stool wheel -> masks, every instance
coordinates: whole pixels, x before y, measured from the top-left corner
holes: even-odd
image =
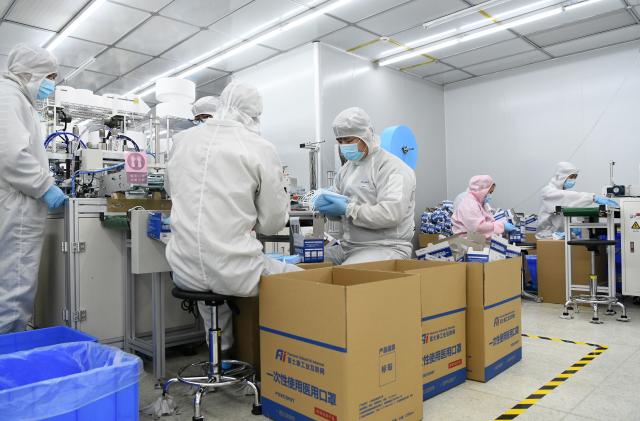
[[[252,412],[252,414],[258,416],[258,415],[262,415],[263,413],[262,409],[262,405],[253,405]]]
[[[192,417],[192,421],[204,421],[204,417]]]

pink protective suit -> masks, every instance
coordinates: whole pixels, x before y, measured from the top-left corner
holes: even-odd
[[[485,207],[484,201],[494,183],[491,177],[487,175],[479,175],[471,178],[468,190],[454,210],[454,214],[452,218],[454,234],[466,234],[472,232],[483,234],[486,238],[490,238],[494,234],[501,235],[504,231],[504,222],[496,222],[492,215]]]

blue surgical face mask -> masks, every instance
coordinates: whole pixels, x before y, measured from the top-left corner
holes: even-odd
[[[51,80],[47,78],[43,79],[39,87],[39,89],[36,98],[39,100],[43,100],[47,98],[54,92],[55,88],[55,83]]]
[[[575,186],[576,182],[574,179],[569,179],[565,181],[564,185],[564,189],[567,190],[572,188]]]
[[[363,158],[364,153],[358,150],[358,144],[344,144],[340,146],[340,152],[347,160],[352,161],[357,161]]]
[[[492,196],[491,194],[487,194],[487,195],[484,200],[485,205],[486,204],[490,204],[492,201]]]

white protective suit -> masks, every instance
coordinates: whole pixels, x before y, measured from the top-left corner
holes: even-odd
[[[193,117],[203,114],[214,116],[219,106],[219,98],[212,96],[206,96],[199,99],[193,104],[192,109]]]
[[[536,236],[539,239],[550,239],[553,233],[560,231],[564,232],[564,216],[554,214],[556,206],[569,207],[586,207],[591,206],[594,202],[595,196],[593,193],[579,192],[564,189],[564,184],[568,177],[574,174],[578,175],[578,168],[574,165],[568,162],[558,162],[556,173],[547,186],[544,187],[541,194],[541,203],[538,218],[538,226]]]
[[[47,205],[40,199],[55,181],[49,174],[48,159],[43,146],[44,139],[40,125],[40,118],[35,108],[35,99],[41,82],[46,76],[57,72],[57,59],[44,49],[18,44],[9,54],[7,65],[8,72],[0,77],[0,334],[24,330],[32,314],[47,213]]]
[[[361,108],[353,107],[341,112],[332,123],[336,138],[354,136],[363,140],[368,147],[368,155],[358,161],[350,161],[341,167],[334,181],[333,191],[349,198],[346,215],[341,218],[344,233],[340,245],[331,247],[327,251],[328,256],[336,264],[352,264],[378,260],[405,259],[411,258],[415,223],[414,218],[416,181],[414,171],[401,160],[392,154],[380,148],[380,140],[374,133],[369,116]]]
[[[252,230],[264,234],[275,234],[285,227],[288,218],[289,198],[285,191],[282,167],[274,145],[256,134],[259,129],[258,118],[262,111],[262,100],[256,88],[233,82],[221,94],[221,108],[216,119],[207,119],[205,123],[178,134],[167,168],[167,187],[172,199],[171,223],[172,235],[167,247],[166,257],[174,273],[174,281],[180,288],[198,291],[210,291],[224,295],[245,297],[257,295],[260,275],[278,273],[301,269],[266,258],[262,250],[262,245],[252,234]],[[232,343],[231,316],[228,307],[219,309],[219,322],[223,332],[222,350],[229,349]],[[208,329],[210,325],[209,313],[203,303],[198,304]]]

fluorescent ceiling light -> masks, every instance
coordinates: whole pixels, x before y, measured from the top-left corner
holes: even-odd
[[[564,9],[565,11],[569,11],[573,10],[596,3],[601,1],[603,0],[587,0],[580,2],[565,6]]]
[[[547,18],[559,14],[563,12],[563,8],[559,7],[524,18],[514,20],[509,22],[498,24],[488,29],[467,35],[466,35],[461,38],[461,42],[465,42],[487,36],[499,32],[507,30],[514,27],[526,24]]]
[[[451,40],[418,49],[414,51],[404,54],[382,61],[378,64],[381,66],[385,66],[409,59],[420,55],[430,53],[454,45],[458,44],[460,41],[459,37]]]
[[[69,81],[76,76],[81,72],[88,66],[96,61],[96,57],[92,57],[84,62],[64,78],[60,83],[68,82]]]
[[[553,2],[558,3],[558,0],[542,0],[537,2],[514,9],[493,15],[489,18],[485,18],[469,24],[464,25],[459,28],[461,32],[464,32],[494,23],[492,20],[502,20],[510,18],[522,14],[533,11],[546,5]]]
[[[447,15],[441,17],[428,22],[423,23],[423,28],[430,28],[447,23],[456,19],[459,18],[468,16],[486,8],[506,3],[513,0],[489,0],[480,4],[464,9],[460,10],[457,12]]]
[[[596,3],[603,0],[586,0],[579,3],[575,3],[569,6],[562,6],[547,10],[543,12],[537,13],[527,17],[516,19],[502,23],[495,24],[490,28],[463,36],[447,41],[429,46],[404,54],[399,55],[379,62],[379,66],[384,66],[402,61],[424,54],[438,50],[463,42],[469,41],[490,35],[499,32],[507,30],[514,27],[530,23],[563,13],[565,11],[570,11],[580,7]],[[537,4],[543,3],[539,1]]]
[[[214,57],[207,61],[202,62],[198,65],[183,72],[176,76],[180,78],[186,78],[206,68],[214,65],[240,53],[254,46],[299,26],[324,14],[330,12],[351,2],[353,0],[338,0],[329,5],[321,7],[314,11],[252,39],[246,41],[220,55]],[[195,59],[191,60],[186,64],[170,70],[156,77],[142,85],[130,91],[127,95],[132,95],[136,92],[149,86],[159,78],[169,76],[197,63],[214,54],[211,52],[202,55]],[[137,95],[143,97],[155,91],[155,87],[152,87]]]
[[[81,23],[94,13],[106,0],[94,0],[92,4],[90,5],[83,11],[69,25],[60,32],[46,48],[48,51],[52,51],[60,45],[60,43],[75,31]]]
[[[446,31],[423,38],[406,43],[406,47],[399,47],[394,48],[387,50],[380,54],[380,57],[384,57],[392,55],[401,52],[406,51],[408,47],[413,47],[418,45],[422,45],[445,38],[450,35],[453,35],[458,29],[452,29],[447,31]]]

